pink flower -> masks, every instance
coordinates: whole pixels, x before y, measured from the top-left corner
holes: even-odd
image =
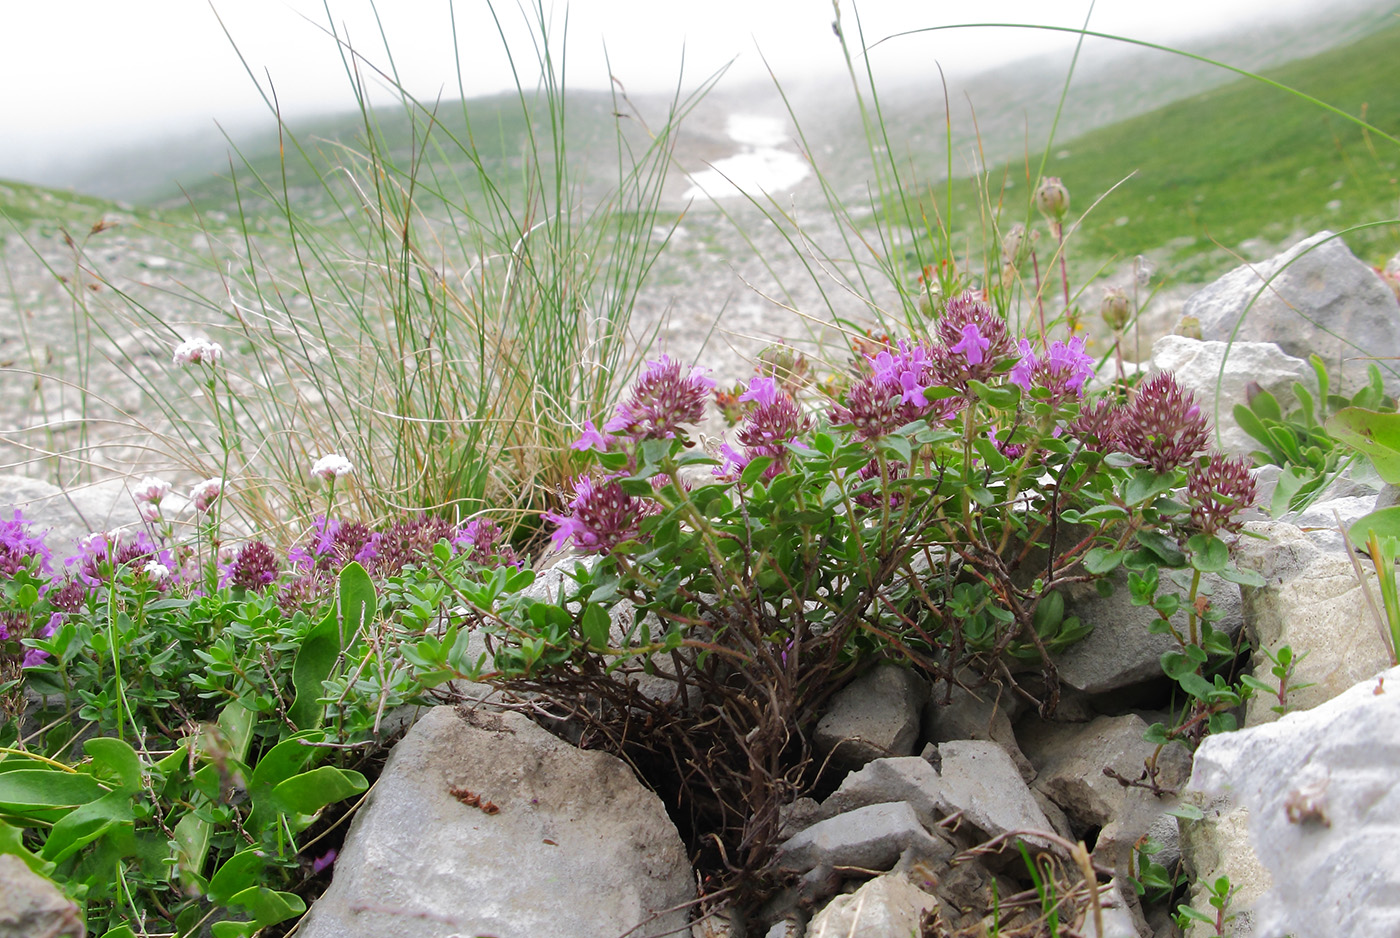
[[[1124,451],[1143,460],[1157,473],[1164,473],[1186,464],[1205,448],[1208,438],[1207,421],[1192,392],[1182,389],[1171,372],[1161,372],[1139,385],[1121,427],[1120,437]]]
[[[632,389],[631,397],[616,408],[615,416],[602,428],[606,432],[635,440],[672,438],[681,424],[696,422],[703,417],[705,404],[715,384],[700,368],[693,368],[688,375],[682,376],[680,363],[663,354],[658,360],[648,363]]]
[[[579,438],[571,445],[571,449],[582,451],[590,450],[606,451],[612,440],[611,436],[607,436],[600,432],[592,420],[586,420],[583,431]]]
[[[571,541],[584,552],[606,554],[620,543],[638,536],[641,517],[659,510],[655,504],[627,494],[614,476],[597,479],[581,475],[574,483],[575,495],[568,507],[569,515],[545,512],[543,517],[557,526],[553,534],[553,545],[556,550],[562,549]]]
[[[1248,456],[1227,457],[1219,453],[1212,453],[1204,467],[1194,463],[1188,468],[1187,485],[1193,525],[1204,533],[1213,535],[1220,531],[1239,532],[1243,522],[1234,517],[1237,512],[1252,505],[1257,496],[1257,483],[1250,471],[1252,462]]]
[[[1022,358],[1012,370],[1008,380],[1029,392],[1035,386],[1049,391],[1049,399],[1052,406],[1083,397],[1085,385],[1094,372],[1093,359],[1084,352],[1084,338],[1076,335],[1067,343],[1058,340],[1052,343],[1043,356],[1035,356],[1030,341],[1023,339],[1019,345]]]
[[[224,482],[223,478],[210,478],[196,485],[191,491],[189,497],[198,513],[207,513],[222,493]]]
[[[990,347],[991,343],[989,339],[982,336],[976,323],[969,322],[963,326],[961,341],[949,347],[951,351],[963,353],[969,365],[978,365],[984,361],[985,353]]]
[[[772,377],[755,376],[750,381],[748,390],[738,400],[756,403],[738,429],[737,438],[744,448],[741,452],[726,443],[722,448],[724,463],[714,471],[716,476],[727,479],[736,478],[753,459],[763,456],[772,457],[773,461],[764,472],[764,478],[772,479],[785,470],[789,453],[787,445],[806,429],[809,422],[790,395],[780,390]]]

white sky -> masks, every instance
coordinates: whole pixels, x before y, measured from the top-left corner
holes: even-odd
[[[233,127],[268,113],[233,49],[234,42],[261,80],[270,73],[286,115],[349,109],[354,104],[335,43],[322,31],[330,16],[370,62],[388,64],[369,0],[191,0],[0,0],[0,175],[23,178],[47,165],[167,133],[210,133],[216,120]],[[684,48],[687,80],[693,83],[738,55],[725,84],[766,78],[759,48],[784,84],[841,69],[830,0],[575,0],[568,8],[568,80],[576,88],[605,88],[604,41],[615,73],[632,92],[672,88]],[[419,97],[457,96],[450,9],[454,8],[467,95],[490,93],[514,86],[485,0],[379,0],[378,13],[405,86]],[[1091,29],[1166,42],[1301,10],[1319,0],[1097,0]],[[933,61],[962,74],[1024,56],[1072,46],[1072,36],[1028,30],[959,29],[890,41],[874,52],[877,71],[929,70]],[[865,0],[857,5],[868,41],[910,28],[960,22],[999,21],[1079,26],[1089,8],[1088,0]],[[500,0],[495,4],[518,62],[533,70],[535,59],[517,0]],[[855,36],[853,2],[842,0],[847,36]],[[553,4],[555,24],[562,26],[565,4]],[[233,41],[223,35],[216,10]]]

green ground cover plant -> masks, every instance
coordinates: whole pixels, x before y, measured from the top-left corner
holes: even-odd
[[[1273,684],[1247,680],[1201,584],[1203,573],[1258,584],[1231,564],[1227,542],[1255,491],[1246,460],[1210,453],[1204,407],[1167,375],[1139,382],[1118,368],[1099,391],[1084,340],[1085,294],[1072,284],[1068,256],[1091,230],[1045,159],[1016,200],[980,179],[975,246],[961,233],[954,189],[929,198],[894,157],[871,74],[848,52],[877,178],[868,222],[819,174],[842,244],[818,248],[774,201],[752,200],[783,230],[823,290],[866,297],[875,326],[835,315],[858,354],[828,349],[813,356],[828,373],[808,387],[794,358],[777,357],[728,399],[738,423],[732,442],[707,448],[691,431],[715,389],[703,371],[662,356],[642,366],[626,320],[667,236],[656,225],[676,124],[697,99],[677,97],[664,125],[641,136],[616,130],[618,179],[596,204],[573,182],[564,83],[544,42],[542,91],[519,90],[519,121],[492,136],[521,146],[526,171],[503,179],[466,103],[459,123],[405,94],[395,130],[364,104],[364,137],[327,172],[280,120],[287,161],[245,163],[233,174],[234,242],[205,225],[229,266],[224,297],[202,297],[215,334],[240,358],[117,295],[118,309],[176,346],[172,374],[140,379],[172,428],[164,442],[203,483],[189,491],[196,523],[178,529],[160,507],[170,488],[157,479],[138,487],[145,531],[95,536],[65,573],[21,516],[0,523],[4,723],[0,727],[0,846],[65,887],[96,931],[117,938],[192,934],[206,922],[220,938],[288,927],[314,893],[345,820],[369,784],[395,707],[429,701],[442,681],[461,676],[540,696],[677,803],[711,901],[751,912],[787,875],[776,855],[779,808],[821,781],[810,735],[824,702],[873,661],[894,661],[940,679],[998,681],[1048,713],[1058,698],[1055,655],[1090,630],[1064,602],[1072,585],[1125,589],[1175,643],[1161,664],[1176,689],[1174,718],[1150,730],[1158,744],[1195,746],[1207,733],[1232,730],[1240,704],[1254,691],[1287,698],[1295,656],[1276,655]],[[529,557],[545,534],[592,559],[567,563],[563,596],[538,599]],[[1116,349],[1143,305],[1126,294],[1102,307]],[[1059,923],[1058,884],[1029,866],[1045,915]],[[108,309],[75,287],[74,304],[100,330]],[[347,72],[361,93],[367,62],[346,47]],[[1154,869],[1143,882],[1168,893],[1180,883]],[[313,210],[295,197],[302,184],[321,188]]]

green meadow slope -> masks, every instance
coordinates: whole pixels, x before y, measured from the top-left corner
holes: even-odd
[[[1054,145],[1044,174],[1061,177],[1072,194],[1074,216],[1085,213],[1071,251],[1099,258],[1126,257],[1169,245],[1172,261],[1205,274],[1232,262],[1227,251],[1254,237],[1274,241],[1326,227],[1334,230],[1400,216],[1400,146],[1308,101],[1256,80],[1246,78]],[[1359,117],[1393,137],[1400,138],[1400,29],[1396,25],[1349,45],[1269,71],[1267,77]],[[995,199],[999,193],[1011,217],[1020,217],[1039,158],[1033,154],[1029,167],[1023,163],[996,168],[985,177]],[[1346,236],[1354,250],[1376,264],[1400,248],[1400,225],[1387,225]],[[976,207],[978,180],[963,179],[955,183],[953,203],[963,221]],[[945,190],[934,188],[933,197],[941,201]]]

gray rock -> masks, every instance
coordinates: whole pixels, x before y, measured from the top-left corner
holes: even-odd
[[[299,933],[306,938],[336,938],[489,934],[505,938],[532,938],[543,935],[613,938],[644,921],[651,932],[686,929],[687,914],[667,911],[694,898],[693,875],[682,844],[657,795],[643,788],[623,762],[606,753],[575,750],[515,712],[470,716],[449,708],[437,708],[421,719],[393,751],[375,788],[352,824],[331,885],[304,918]],[[496,804],[496,814],[463,802],[453,789]]]
[[[1056,662],[1062,682],[1076,689],[1094,694],[1115,690],[1161,676],[1161,654],[1179,648],[1170,634],[1150,632],[1150,626],[1159,618],[1151,607],[1132,605],[1125,572],[1121,568],[1109,577],[1115,588],[1110,596],[1102,597],[1092,584],[1075,584],[1065,589],[1066,615],[1075,615],[1095,628],[1089,635],[1060,654]],[[1225,616],[1214,626],[1235,638],[1243,624],[1240,588],[1212,573],[1202,576],[1197,596],[1205,595]],[[1162,569],[1159,596],[1173,590],[1185,600],[1190,588],[1190,572]]]
[[[979,740],[960,740],[943,743],[937,746],[940,798],[945,813],[961,812],[963,819],[991,837],[1018,830],[1051,832],[1051,825],[1035,801],[1015,764],[1005,750],[995,743]],[[1047,841],[1026,837],[1028,841],[1045,845]]]
[[[1334,496],[1315,502],[1300,512],[1291,512],[1281,516],[1281,520],[1307,530],[1308,539],[1324,550],[1339,555],[1345,554],[1345,545],[1342,532],[1337,527],[1339,517],[1343,526],[1348,528],[1357,520],[1374,510],[1378,498],[1375,492],[1345,496]],[[1329,486],[1329,492],[1337,486]]]
[[[1167,334],[1153,344],[1151,361],[1152,371],[1172,371],[1181,386],[1194,392],[1217,432],[1212,441],[1216,447],[1230,454],[1248,453],[1261,448],[1260,444],[1242,430],[1233,417],[1233,405],[1246,403],[1246,387],[1253,381],[1285,402],[1292,399],[1291,385],[1296,380],[1316,391],[1314,374],[1305,360],[1284,353],[1277,345],[1270,342],[1245,342],[1203,341]]]
[[[1330,550],[1292,524],[1279,522],[1246,524],[1245,532],[1263,535],[1265,539],[1241,538],[1237,555],[1239,566],[1258,572],[1266,582],[1262,588],[1243,587],[1245,625],[1250,642],[1256,649],[1276,653],[1284,645],[1290,646],[1296,655],[1307,654],[1295,666],[1294,684],[1312,684],[1288,695],[1288,707],[1301,710],[1315,707],[1389,664],[1390,652],[1385,633],[1372,615],[1350,560],[1338,548]],[[1277,700],[1258,695],[1248,702],[1245,721],[1248,726],[1275,720],[1279,717],[1269,709]],[[1256,659],[1256,676],[1272,682],[1262,653]],[[1373,572],[1366,575],[1378,604],[1380,596]]]
[[[875,759],[860,769],[849,774],[838,789],[821,804],[822,817],[830,817],[869,805],[899,802],[909,804],[924,823],[933,824],[945,815],[940,776],[928,760],[915,756]]]
[[[857,678],[833,697],[827,712],[818,723],[813,740],[815,748],[824,756],[831,755],[833,764],[855,769],[874,759],[890,756],[907,756],[916,752],[919,740],[921,710],[928,697],[928,686],[924,679],[910,669],[887,663],[877,665]]]
[[[1400,302],[1376,271],[1361,261],[1331,231],[1322,231],[1269,260],[1235,269],[1187,300],[1182,316],[1198,319],[1203,340],[1273,342],[1288,354],[1304,359],[1312,352],[1322,356],[1333,379],[1344,390],[1353,390],[1365,383],[1368,357],[1400,356]],[[1399,383],[1395,361],[1376,360],[1392,393]]]
[[[924,735],[927,742],[935,744],[962,739],[977,739],[995,742],[1006,750],[1028,783],[1034,776],[1034,770],[1017,745],[1011,721],[1015,714],[1008,712],[1008,704],[1015,702],[1012,694],[998,695],[996,687],[984,687],[975,692],[954,684],[941,687],[932,695],[924,710]]]
[[[830,869],[834,867],[855,867],[868,870],[890,870],[907,850],[929,861],[947,862],[956,853],[953,845],[927,831],[910,804],[899,802],[865,806],[836,816],[807,828],[783,844],[778,851],[781,868],[799,872]]]
[[[1233,909],[1253,906],[1255,936],[1277,938],[1286,935],[1400,935],[1400,864],[1393,847],[1400,830],[1400,788],[1395,785],[1395,767],[1400,764],[1400,667],[1360,682],[1332,700],[1306,712],[1291,713],[1275,723],[1208,737],[1197,752],[1189,789],[1207,809],[1208,820],[1183,825],[1188,862],[1199,876],[1221,871],[1227,861],[1258,864],[1264,875],[1238,874],[1254,888],[1237,896]],[[1203,855],[1198,828],[1214,828]]]
[[[1087,724],[1041,724],[1034,730],[1022,729],[1023,745],[1039,773],[1034,785],[1062,808],[1079,834],[1091,828],[1100,828],[1094,850],[1095,858],[1115,869],[1127,870],[1132,849],[1164,812],[1175,804],[1175,798],[1154,796],[1147,788],[1127,787],[1104,773],[1107,768],[1130,780],[1138,780],[1156,747],[1142,739],[1149,725],[1135,713],[1116,717],[1103,716]],[[1190,755],[1178,745],[1163,749],[1158,761],[1158,786],[1174,790],[1184,784],[1190,772]]]
[[[87,933],[77,906],[67,898],[55,884],[30,870],[20,857],[10,854],[0,854],[0,938],[83,938]]]
[[[853,893],[836,897],[813,918],[807,929],[807,938],[835,938],[839,936],[859,935],[863,938],[908,938],[921,932],[921,921],[925,912],[936,910],[939,905],[938,899],[918,887],[904,873],[891,873],[870,880]]]

